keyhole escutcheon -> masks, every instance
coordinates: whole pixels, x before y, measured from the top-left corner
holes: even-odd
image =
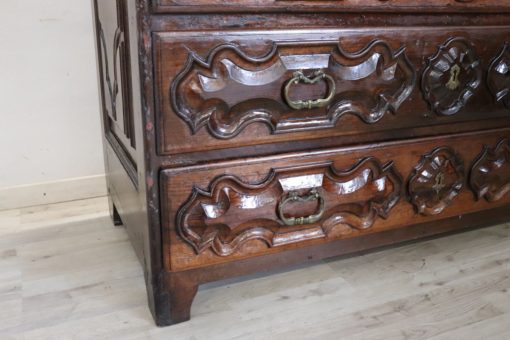
[[[436,193],[438,196],[440,192],[445,186],[445,176],[443,172],[438,173],[435,178],[435,183],[433,187],[433,188],[436,192]]]
[[[447,88],[451,90],[456,90],[460,85],[459,77],[461,70],[461,69],[456,63],[450,70],[450,78],[446,85]]]

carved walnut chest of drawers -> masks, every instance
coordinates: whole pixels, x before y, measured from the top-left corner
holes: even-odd
[[[301,262],[351,253],[413,239],[510,220],[510,2],[498,0],[195,0],[94,0],[94,5],[105,149],[112,217],[125,225],[144,268],[150,306],[158,326],[189,320],[191,305],[199,284]]]

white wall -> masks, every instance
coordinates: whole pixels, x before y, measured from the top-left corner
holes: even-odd
[[[0,189],[8,187],[100,175],[104,173],[100,131],[100,123],[91,0],[0,0]]]

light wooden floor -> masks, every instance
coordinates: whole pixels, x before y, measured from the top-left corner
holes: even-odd
[[[510,339],[510,224],[497,226],[348,259],[325,261],[314,265],[276,272],[269,276],[258,275],[202,287],[192,307],[192,321],[168,328],[156,328],[148,311],[142,272],[123,228],[113,228],[109,219],[104,198],[0,212],[0,339],[287,339]]]

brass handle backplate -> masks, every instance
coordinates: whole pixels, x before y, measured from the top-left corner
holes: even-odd
[[[325,207],[325,201],[322,195],[315,189],[313,189],[307,194],[301,197],[297,191],[290,192],[286,198],[280,202],[278,209],[280,218],[286,226],[290,226],[310,224],[318,222],[322,217],[324,213]],[[284,209],[287,204],[292,202],[303,203],[307,202],[317,200],[319,201],[319,207],[316,213],[312,215],[303,217],[286,217],[284,213]]]
[[[285,87],[284,93],[285,99],[287,103],[291,108],[296,110],[318,108],[324,107],[330,104],[334,97],[336,93],[336,87],[335,80],[331,76],[326,74],[323,70],[318,70],[310,77],[306,76],[302,71],[298,71],[294,72],[293,77],[287,83]],[[322,80],[326,80],[328,84],[329,92],[328,96],[326,98],[313,100],[300,100],[294,101],[290,99],[290,93],[292,86],[301,83],[310,84],[314,84]]]

